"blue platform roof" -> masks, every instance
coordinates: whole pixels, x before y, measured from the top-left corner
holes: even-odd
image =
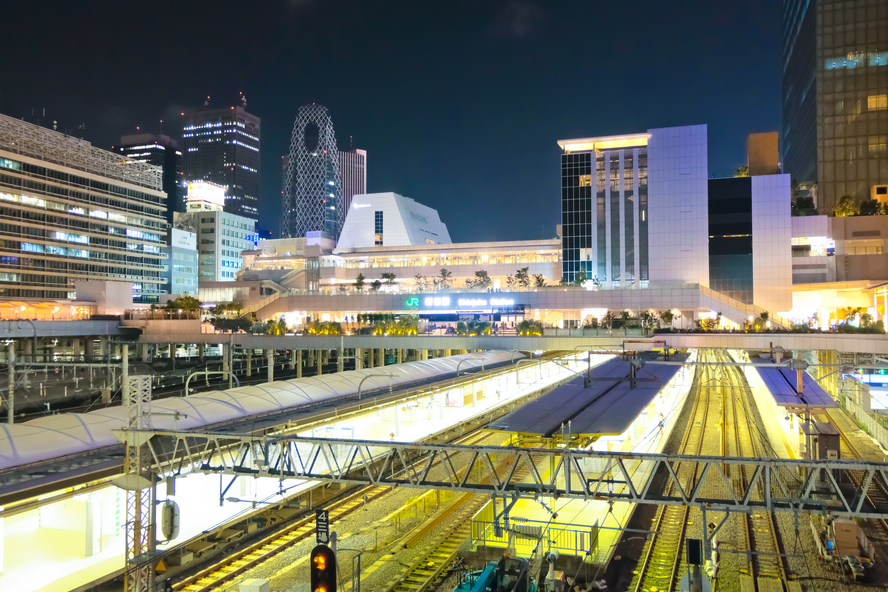
[[[816,381],[808,372],[803,372],[803,392],[801,396],[796,392],[797,384],[797,371],[785,367],[763,366],[756,365],[756,369],[779,406],[788,407],[829,408],[838,408],[837,404]]]
[[[570,421],[570,434],[585,437],[622,434],[640,413],[680,369],[681,365],[648,363],[637,372],[638,381],[635,388],[630,388],[629,378],[629,362],[615,358],[591,369],[592,383],[588,388],[584,388],[584,377],[580,376],[506,415],[490,423],[486,429],[538,435],[544,437],[552,437],[561,434],[562,430],[567,434]],[[676,356],[674,361],[683,361],[687,356]]]

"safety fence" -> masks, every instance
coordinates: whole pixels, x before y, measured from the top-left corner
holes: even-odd
[[[471,522],[471,536],[473,549],[480,547],[496,547],[513,550],[520,556],[529,556],[538,545],[537,553],[557,551],[562,554],[584,557],[588,553],[587,561],[594,563],[605,562],[609,549],[599,550],[598,545],[598,523],[586,527],[514,517],[510,517],[507,526],[503,518],[495,522],[493,504],[489,503],[476,513]]]
[[[858,405],[850,398],[844,396],[840,396],[839,401],[842,406],[848,413],[852,415],[855,419],[867,433],[878,441],[883,450],[888,450],[888,430],[873,416]]]

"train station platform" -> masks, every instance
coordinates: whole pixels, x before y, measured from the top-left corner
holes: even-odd
[[[124,558],[124,524],[126,517],[126,493],[106,481],[98,481],[71,492],[55,492],[50,500],[39,497],[3,507],[0,522],[0,590],[57,592],[75,589],[122,569]],[[300,435],[377,440],[417,441],[456,427],[499,406],[509,404],[570,378],[574,372],[586,368],[586,359],[574,361],[572,356],[556,363],[547,359],[533,366],[505,367],[484,373],[461,376],[456,382],[449,379],[436,390],[433,383],[422,387],[416,396],[401,396],[383,404],[370,406],[361,414],[307,420],[302,427],[293,422]],[[230,523],[242,523],[258,513],[264,505],[282,501],[281,490],[290,496],[315,486],[313,482],[237,477],[198,474],[184,474],[176,480],[174,498],[181,511],[179,535],[161,549],[187,545],[195,557],[213,546],[196,540],[202,533],[221,531]],[[287,423],[287,414],[259,417],[260,421]],[[167,499],[166,483],[157,486],[157,500]],[[331,382],[342,382],[343,372],[325,377]],[[387,373],[416,363],[385,366]],[[288,381],[291,386],[304,386],[307,379]],[[595,356],[594,363],[606,361],[610,356]],[[384,375],[377,386],[386,387],[389,381]],[[219,399],[227,392],[217,392],[214,396]]]
[[[746,350],[728,350],[729,356],[736,362],[747,365],[740,366],[750,388],[764,426],[766,436],[778,458],[796,459],[802,457],[799,421],[799,415],[807,412],[813,414],[826,409],[834,409],[839,406],[818,383],[815,378],[806,372],[802,372],[802,391],[801,396],[797,391],[798,376],[796,371],[786,367],[777,367],[768,359],[750,357]]]
[[[647,363],[638,372],[638,378],[654,379],[649,382],[639,382],[633,390],[626,379],[629,363],[616,358],[592,369],[593,382],[589,388],[583,388],[583,378],[577,378],[494,422],[489,427],[498,431],[515,430],[526,438],[533,439],[551,435],[549,445],[561,446],[561,422],[570,420],[576,427],[571,441],[584,443],[583,448],[599,451],[649,453],[662,452],[686,401],[694,381],[696,366],[679,364],[696,362],[696,351],[691,351],[689,355],[679,357],[676,364]],[[489,503],[472,518],[472,542],[459,552],[468,560],[490,559],[508,549],[520,556],[528,557],[539,540],[549,541],[543,551],[557,550],[566,561],[571,557],[587,566],[605,565],[610,559],[634,508],[633,504],[620,502],[610,505],[604,501],[560,500],[546,497],[539,500],[518,500],[508,513],[513,527],[511,534],[496,527],[493,504]],[[620,473],[601,459],[583,459],[581,468],[586,475],[596,477],[604,472],[610,474],[615,492],[624,489]],[[625,465],[635,481],[636,471],[647,470],[636,461]],[[548,479],[556,467],[547,465],[537,467],[544,479]],[[497,508],[498,516],[502,511],[501,501]]]
[[[661,390],[679,371],[687,356],[673,356],[673,364],[666,365],[652,362],[637,370],[635,384],[632,384],[630,362],[620,358],[613,358],[592,369],[590,384],[585,386],[585,376],[580,376],[490,424],[487,429],[545,438],[568,439],[574,437],[593,440],[605,435],[617,436],[624,433]]]

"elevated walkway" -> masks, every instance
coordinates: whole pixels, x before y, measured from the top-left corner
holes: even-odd
[[[291,350],[310,350],[347,348],[384,349],[466,350],[489,349],[528,351],[573,351],[577,349],[619,350],[646,349],[661,347],[664,340],[671,347],[680,349],[699,348],[715,348],[768,350],[773,346],[781,346],[786,350],[830,350],[839,352],[888,355],[888,335],[759,333],[665,333],[643,338],[639,331],[625,335],[620,331],[614,331],[612,336],[606,329],[596,330],[558,330],[556,335],[532,336],[467,336],[423,335],[402,336],[344,335],[286,335],[282,336],[220,333],[204,333],[189,335],[178,335],[172,338],[154,334],[142,334],[139,342],[162,344],[170,343],[219,344],[231,342],[244,348]]]

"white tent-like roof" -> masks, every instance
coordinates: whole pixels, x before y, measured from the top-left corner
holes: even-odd
[[[219,391],[211,391],[186,397],[166,398],[152,402],[152,426],[160,430],[187,430],[261,414],[288,411],[300,406],[357,394],[360,383],[367,375],[391,374],[392,378],[377,376],[368,377],[361,388],[361,392],[423,380],[454,373],[459,365],[460,371],[510,361],[514,354],[503,351],[487,351],[478,353],[338,373],[316,377],[286,380]],[[73,413],[46,416],[19,424],[0,424],[0,470],[119,444],[112,431],[126,427],[127,410],[119,405],[81,414]]]

